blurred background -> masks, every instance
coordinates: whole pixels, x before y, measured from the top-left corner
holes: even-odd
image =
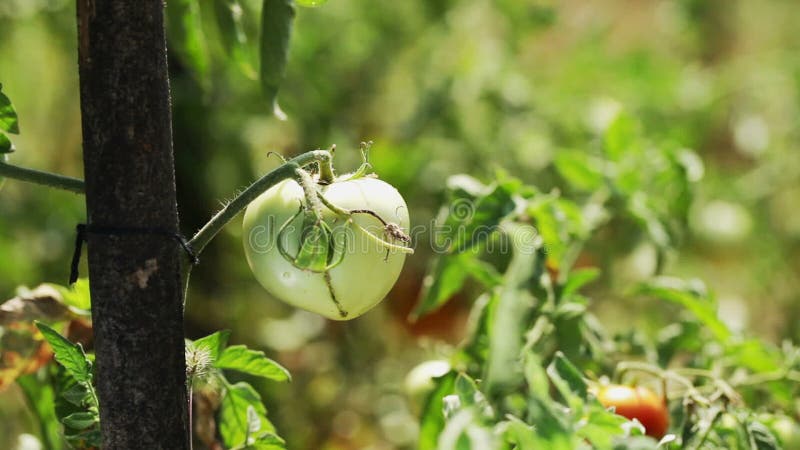
[[[571,190],[553,163],[560,151],[592,153],[608,124],[624,110],[652,143],[695,151],[701,161],[693,161],[696,183],[677,250],[661,262],[651,242],[619,232],[592,246],[580,264],[600,267],[605,275],[591,289],[594,311],[611,331],[641,325],[664,311],[626,297],[625,287],[658,271],[672,275],[702,278],[717,295],[723,320],[732,327],[777,343],[800,338],[800,39],[800,3],[789,0],[599,0],[592,1],[502,0],[331,0],[322,7],[298,10],[286,79],[278,99],[289,120],[276,120],[260,95],[259,86],[224,57],[222,47],[212,39],[210,70],[203,78],[187,68],[177,54],[170,54],[178,190],[182,230],[191,235],[236,191],[278,164],[270,150],[288,156],[335,144],[338,170],[352,170],[360,163],[359,141],[374,140],[370,161],[381,178],[396,186],[409,203],[413,226],[430,225],[443,199],[447,176],[464,172],[486,181],[500,168],[542,190]],[[269,297],[251,275],[242,251],[240,219],[233,222],[207,249],[193,277],[186,314],[186,337],[197,338],[219,329],[231,329],[233,342],[260,348],[293,372],[291,385],[253,381],[261,391],[273,421],[292,449],[406,449],[415,446],[419,400],[405,375],[420,362],[439,358],[460,341],[473,297],[468,288],[440,311],[414,324],[408,321],[431,255],[426,236],[420,236],[395,288],[380,306],[354,321],[339,323],[293,309]],[[74,2],[63,0],[1,0],[0,5],[0,81],[19,112],[21,128],[12,162],[80,177],[82,173]],[[81,197],[10,181],[0,195],[0,299],[12,298],[17,287],[66,282],[76,225],[86,219]],[[35,433],[35,425],[14,385],[0,393],[0,448],[16,448],[21,433]],[[213,34],[213,8],[201,0],[203,16]]]

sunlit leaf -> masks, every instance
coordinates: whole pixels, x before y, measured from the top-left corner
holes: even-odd
[[[202,26],[202,21],[200,13],[200,3],[196,0],[167,0],[166,5],[166,15],[168,23],[167,29],[170,42],[181,57],[182,61],[194,71],[201,83],[207,79],[210,62],[205,35]]]
[[[252,375],[279,381],[291,380],[289,372],[279,364],[265,356],[264,352],[249,349],[243,345],[235,345],[225,349],[216,361],[215,366],[219,368],[234,370]]]
[[[327,3],[328,0],[295,0],[298,5],[306,7],[315,7],[320,6],[326,3]]]
[[[2,91],[2,84],[0,84],[0,130],[13,134],[18,134],[19,132],[18,118],[14,107],[10,100]]]
[[[60,292],[64,303],[80,310],[89,311],[91,307],[90,286],[88,278],[81,278],[68,287],[56,285],[51,285]]]
[[[218,331],[212,334],[196,340],[192,344],[197,349],[205,349],[209,351],[209,355],[213,361],[217,361],[227,344],[230,334],[230,330],[221,330],[223,331]]]
[[[79,382],[90,382],[92,378],[91,364],[79,343],[75,345],[56,331],[43,323],[36,322],[36,325],[53,349],[57,361]]]
[[[241,382],[233,385],[229,385],[225,391],[220,407],[218,421],[220,435],[227,448],[246,445],[245,441],[249,435],[251,421],[248,416],[248,410],[252,408],[262,423],[259,431],[274,432],[274,428],[266,417],[266,409],[262,403],[260,395],[247,383]]]
[[[451,372],[435,380],[436,386],[434,390],[430,393],[427,399],[421,415],[421,425],[418,446],[418,450],[438,450],[438,442],[439,436],[444,428],[445,422],[443,411],[443,398],[453,392],[456,376],[456,372]]]

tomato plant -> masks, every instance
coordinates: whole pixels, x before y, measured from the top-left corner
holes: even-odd
[[[400,193],[388,183],[372,177],[350,178],[344,175],[330,184],[314,184],[325,202],[334,208],[324,207],[322,227],[304,227],[306,218],[302,212],[306,200],[303,188],[295,180],[285,180],[262,194],[247,208],[244,219],[244,244],[247,260],[256,278],[271,294],[289,304],[338,320],[355,318],[369,310],[384,298],[397,280],[405,259],[405,253],[385,240],[402,242],[405,237],[394,233],[409,228],[408,208]],[[322,247],[324,257],[317,268],[301,267],[298,262],[305,250],[314,246]]]
[[[8,160],[8,155],[6,154],[0,154],[0,163],[6,163]],[[5,181],[6,181],[4,177],[0,176],[0,188],[1,190],[5,183]]]
[[[614,412],[629,419],[637,419],[644,427],[647,434],[656,438],[661,438],[666,432],[669,426],[669,412],[665,401],[648,388],[640,386],[633,387],[622,385],[606,385],[599,388],[596,395],[601,404],[608,408],[614,408]]]

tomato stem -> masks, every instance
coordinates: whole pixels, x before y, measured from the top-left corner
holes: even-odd
[[[0,160],[0,176],[25,182],[46,186],[80,194],[85,193],[85,186],[82,180],[74,178],[35,169],[25,168],[7,163]]]
[[[313,150],[293,158],[254,182],[211,218],[208,223],[199,230],[189,242],[190,246],[198,256],[213,238],[228,223],[262,193],[283,180],[295,177],[297,169],[307,166],[315,162],[319,162],[321,170],[320,180],[333,181],[333,174],[331,154],[326,150]]]

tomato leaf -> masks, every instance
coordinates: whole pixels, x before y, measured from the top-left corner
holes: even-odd
[[[42,433],[41,437],[45,448],[56,450],[62,450],[62,446],[61,427],[55,413],[55,396],[54,387],[49,382],[49,378],[43,379],[37,376],[41,374],[28,374],[17,379],[17,383],[20,387],[37,418],[39,419]]]
[[[0,84],[0,130],[13,134],[18,134],[19,132],[18,117],[15,109],[9,98],[2,92],[2,84]]]
[[[489,338],[488,360],[486,370],[486,390],[493,398],[498,393],[513,389],[523,382],[524,378],[520,361],[524,330],[533,311],[535,299],[527,287],[532,279],[538,279],[543,269],[544,259],[534,241],[528,240],[537,234],[530,225],[513,223],[503,226],[508,232],[513,252],[511,260],[504,276],[504,283],[496,292],[498,299]]]
[[[286,450],[286,444],[283,439],[273,433],[263,433],[255,439],[255,441],[246,446],[244,450]]]
[[[445,425],[445,418],[443,413],[444,403],[443,398],[447,395],[452,394],[456,377],[456,372],[451,372],[435,380],[436,386],[427,398],[421,416],[421,425],[418,446],[418,450],[437,450],[439,436]]]
[[[316,7],[325,4],[329,0],[296,0],[296,4],[306,7]]]
[[[587,399],[588,387],[580,372],[561,352],[557,352],[547,370],[548,375],[555,386],[564,399],[573,407],[580,404]]]
[[[644,295],[648,295],[673,302],[682,306],[696,316],[712,333],[720,342],[725,342],[731,337],[731,332],[725,324],[717,317],[716,306],[711,299],[707,297],[704,286],[695,283],[668,277],[659,277],[639,285],[636,293]]]
[[[282,115],[276,101],[279,87],[283,79],[288,58],[289,45],[295,13],[294,7],[291,0],[264,0],[261,21],[260,58],[260,80],[263,92],[268,103],[279,117]]]
[[[8,153],[12,153],[16,150],[13,144],[7,136],[0,131],[0,155]]]
[[[257,79],[257,74],[255,68],[257,57],[254,44],[256,31],[247,20],[254,11],[246,11],[246,5],[239,0],[214,0],[215,15],[223,46],[231,59],[245,76],[252,79]]]
[[[464,260],[476,257],[468,252],[456,255],[446,255],[434,260],[432,267],[423,282],[422,298],[412,313],[412,319],[418,318],[436,310],[460,290],[467,279],[468,274],[464,267]]]
[[[213,361],[217,361],[227,344],[230,334],[230,330],[221,330],[223,331],[218,331],[212,334],[196,340],[191,344],[197,349],[201,349],[203,348],[209,351],[209,354]]]
[[[762,450],[776,450],[781,448],[781,447],[776,438],[767,426],[760,422],[754,419],[747,421],[745,427],[751,449]]]
[[[618,161],[624,158],[630,158],[631,154],[636,153],[640,148],[637,141],[638,137],[638,123],[632,118],[625,114],[619,114],[612,122],[607,129],[604,138],[604,143],[605,151],[609,158],[614,161]]]
[[[318,224],[312,224],[306,228],[302,234],[302,241],[297,255],[294,262],[296,267],[316,272],[321,272],[326,270],[333,251],[331,244],[331,236],[323,227]]]
[[[166,5],[166,15],[168,23],[167,29],[170,42],[182,59],[194,72],[201,83],[206,81],[210,63],[205,36],[202,27],[202,19],[200,13],[200,6],[198,0],[170,0]]]
[[[285,381],[291,379],[290,372],[276,362],[266,357],[264,352],[249,349],[243,345],[234,345],[225,349],[216,361],[215,366],[222,369],[227,369],[234,370],[252,375],[266,378],[277,381]]]
[[[68,340],[56,331],[43,323],[35,322],[37,327],[41,332],[53,349],[57,361],[79,382],[91,382],[92,378],[91,363],[84,352],[81,344],[74,344]]]
[[[602,187],[605,182],[605,175],[602,167],[603,161],[598,159],[594,159],[582,151],[562,150],[557,153],[554,162],[554,166],[558,172],[573,188],[584,191],[593,191]]]
[[[248,444],[246,441],[251,433],[250,426],[252,422],[248,416],[248,410],[252,409],[260,420],[260,428],[257,432],[274,432],[274,428],[266,417],[266,409],[262,403],[260,395],[248,383],[240,382],[233,385],[229,385],[222,400],[219,412],[219,432],[225,445],[229,448]]]
[[[587,268],[583,269],[580,269],[570,272],[568,277],[561,290],[561,297],[568,297],[577,292],[584,286],[590,283],[599,277],[600,273],[599,269],[595,268]]]
[[[77,412],[64,417],[61,421],[66,426],[77,430],[81,430],[89,427],[100,421],[98,415],[90,412]]]

